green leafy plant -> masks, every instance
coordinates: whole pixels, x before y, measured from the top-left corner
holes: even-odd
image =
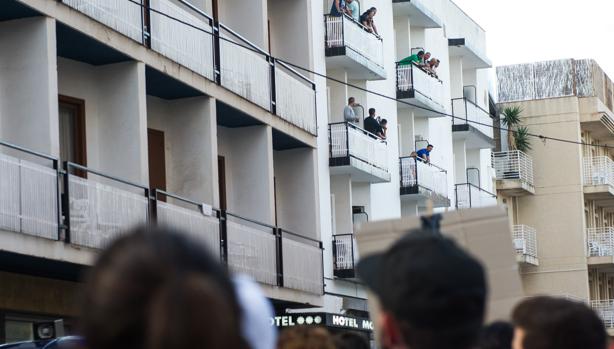
[[[524,152],[531,150],[530,137],[528,128],[525,126],[521,126],[521,119],[522,109],[516,105],[512,107],[505,107],[502,111],[501,123],[508,129],[508,143],[509,149],[518,150]]]

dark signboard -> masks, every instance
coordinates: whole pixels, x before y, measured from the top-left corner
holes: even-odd
[[[366,331],[370,332],[373,331],[373,325],[372,321],[366,318],[363,318],[346,315],[326,313],[294,313],[275,316],[271,321],[272,325],[280,328],[287,327],[305,325],[318,325],[327,327],[351,330]]]

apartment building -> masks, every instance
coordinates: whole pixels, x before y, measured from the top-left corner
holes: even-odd
[[[502,152],[493,153],[493,165],[496,171],[497,191],[500,202],[507,205],[514,232],[514,242],[521,265],[521,275],[527,295],[544,294],[564,295],[589,301],[602,317],[612,335],[614,326],[613,275],[614,237],[612,233],[614,198],[612,155],[611,150],[600,146],[610,144],[614,138],[613,87],[612,82],[595,61],[588,59],[579,60],[566,59],[561,60],[497,67],[500,108],[515,106],[522,108],[522,123],[530,133],[572,141],[573,143],[531,138],[531,150],[525,153],[509,148],[506,137],[502,137]]]
[[[0,342],[30,338],[33,321],[76,317],[80,277],[94,261],[97,252],[125,229],[137,224],[159,223],[177,226],[201,241],[233,271],[248,274],[260,283],[274,305],[281,324],[305,321],[333,322],[332,327],[357,330],[339,323],[366,323],[358,330],[370,335],[365,290],[356,280],[353,223],[418,214],[432,201],[438,209],[474,207],[491,203],[479,193],[492,190],[489,149],[492,145],[492,131],[473,122],[489,124],[488,103],[484,31],[451,1],[360,1],[361,12],[374,5],[379,36],[368,32],[349,17],[329,17],[330,1],[232,0],[5,0],[0,9],[0,184]],[[364,130],[364,124],[345,124],[342,111],[351,95],[364,107],[355,109],[361,119],[370,107],[389,123],[385,142]],[[416,67],[399,67],[395,62],[414,52],[422,46],[442,61],[435,80]],[[428,141],[436,146],[431,163],[408,163],[407,156]],[[293,65],[327,75],[348,84],[340,84]],[[439,112],[457,115],[454,122]]]

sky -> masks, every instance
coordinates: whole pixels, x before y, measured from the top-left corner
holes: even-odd
[[[487,53],[494,66],[567,58],[594,58],[609,76],[614,79],[614,0],[452,0],[458,5],[486,31],[487,45]]]

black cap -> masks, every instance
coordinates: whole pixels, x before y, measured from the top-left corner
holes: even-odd
[[[358,275],[379,299],[382,308],[391,313],[400,321],[404,321],[417,328],[433,329],[470,326],[481,326],[484,316],[487,288],[484,270],[480,262],[463,250],[452,240],[432,231],[420,229],[409,232],[386,251],[382,253],[368,256],[360,261],[357,266]]]

